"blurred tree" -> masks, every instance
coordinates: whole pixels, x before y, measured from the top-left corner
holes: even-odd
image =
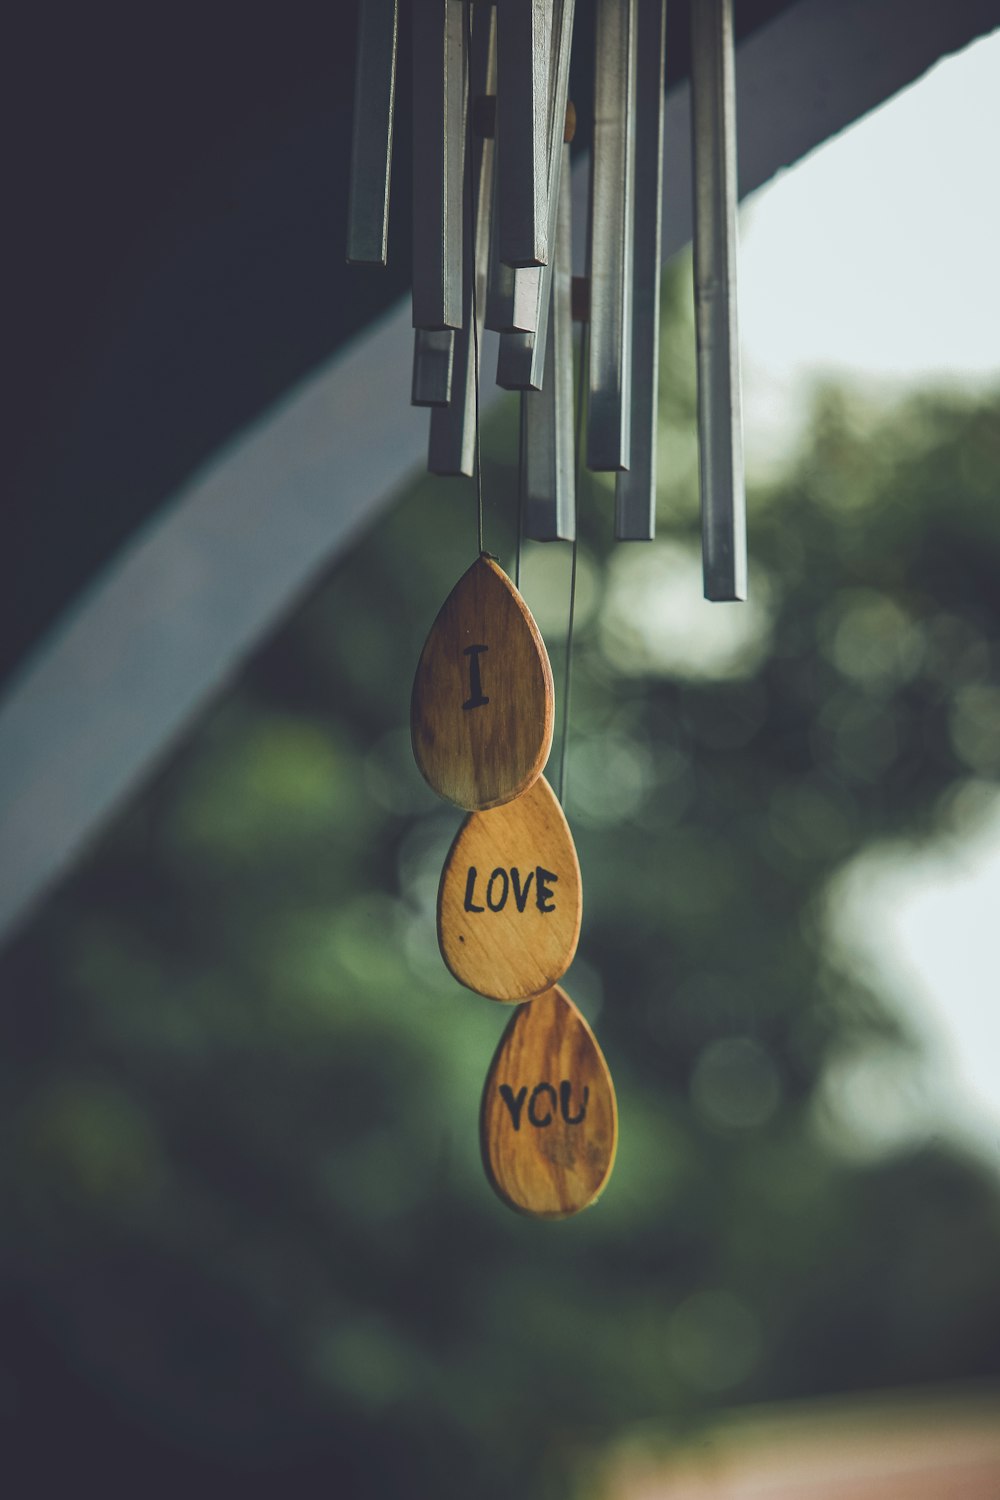
[[[899,1055],[913,1044],[893,1010],[837,961],[825,912],[830,878],[877,839],[925,837],[977,817],[1000,766],[1000,696],[992,677],[1000,604],[999,403],[929,394],[877,408],[835,388],[818,391],[809,429],[785,472],[751,494],[752,603],[728,608],[700,603],[690,333],[682,272],[664,285],[661,540],[649,548],[612,548],[606,488],[594,479],[581,504],[580,601],[567,796],[585,878],[584,938],[567,986],[596,1024],[621,1092],[621,1154],[605,1200],[582,1218],[554,1227],[509,1215],[481,1180],[476,1133],[479,1087],[508,1012],[459,989],[438,959],[432,917],[439,869],[460,817],[424,789],[409,759],[406,701],[419,640],[475,547],[471,490],[421,481],[295,616],[3,959],[0,1050],[4,1139],[0,1412],[7,1411],[6,1469],[33,1477],[37,1494],[78,1468],[108,1495],[175,1493],[178,1483],[253,1497],[294,1481],[298,1494],[536,1496],[574,1492],[602,1444],[636,1421],[677,1432],[727,1403],[1000,1372],[1000,1192],[994,1176],[941,1141],[860,1162],[840,1148],[829,1067],[874,1043]],[[487,545],[510,555],[515,417],[508,407],[487,434]],[[522,579],[560,665],[568,567],[566,549],[530,549]]]

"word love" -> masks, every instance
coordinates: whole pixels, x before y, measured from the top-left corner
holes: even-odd
[[[438,939],[444,961],[455,978],[475,992],[500,1001],[520,1001],[547,990],[567,970],[576,950],[582,915],[581,875],[572,839],[563,811],[543,776],[518,799],[499,808],[468,815],[445,861],[438,896]]]
[[[529,871],[523,883],[518,866],[511,866],[509,874],[505,867],[496,867],[490,875],[484,890],[485,907],[475,903],[476,887],[478,872],[475,866],[470,866],[467,872],[464,902],[464,911],[472,913],[480,913],[487,909],[492,912],[504,911],[510,893],[519,914],[525,911],[533,881],[535,886],[535,906],[540,913],[547,914],[556,910],[552,883],[559,881],[558,875],[537,864],[534,870]]]
[[[570,1080],[561,1080],[558,1093],[550,1083],[544,1081],[536,1085],[529,1096],[527,1085],[522,1086],[516,1093],[507,1083],[499,1085],[499,1094],[510,1113],[514,1130],[519,1131],[524,1103],[528,1098],[527,1119],[530,1124],[539,1129],[550,1127],[558,1110],[563,1121],[570,1126],[578,1126],[585,1120],[589,1098],[589,1087],[585,1085],[581,1092],[581,1108],[575,1113],[571,1111],[572,1087]]]
[[[612,1170],[617,1144],[617,1105],[607,1065],[587,1021],[559,987],[555,987],[517,1008],[501,1039],[486,1080],[480,1119],[482,1158],[491,1185],[507,1206],[543,1219],[565,1217],[587,1207],[601,1192]],[[540,1079],[532,1087],[521,1079]]]
[[[520,796],[540,775],[551,746],[554,717],[553,679],[544,643],[526,604],[506,574],[484,553],[463,575],[441,608],[424,645],[416,671],[411,698],[411,738],[415,761],[423,777],[437,793],[468,810],[496,808]]]

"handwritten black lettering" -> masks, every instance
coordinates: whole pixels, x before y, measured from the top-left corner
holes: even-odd
[[[475,905],[473,899],[477,873],[476,867],[469,867],[468,871],[464,902],[464,908],[466,912],[483,912],[485,908],[480,905]]]
[[[562,1080],[559,1093],[561,1113],[566,1124],[572,1126],[580,1124],[585,1117],[589,1100],[589,1087],[584,1085],[581,1095],[581,1106],[579,1112],[575,1116],[570,1114],[570,1104],[572,1089],[572,1083],[568,1080]]]
[[[493,912],[501,912],[512,894],[518,912],[523,913],[526,909],[533,882],[535,887],[535,903],[539,912],[546,914],[556,910],[553,885],[560,877],[540,865],[528,871],[523,881],[518,867],[500,867],[494,868],[488,879],[485,892],[486,907],[476,903],[478,872],[476,867],[468,866],[464,898],[465,912],[482,912],[487,908]]]
[[[522,888],[518,867],[511,867],[511,878],[515,903],[519,914],[524,912],[535,871],[529,871]]]
[[[508,1084],[500,1084],[499,1092],[510,1113],[514,1130],[519,1131],[521,1113],[527,1092],[527,1086],[522,1086],[516,1095]]]
[[[539,912],[546,913],[555,910],[554,893],[551,888],[550,882],[555,882],[559,879],[555,873],[538,866],[536,870],[536,904]]]
[[[481,653],[488,651],[489,647],[485,645],[472,645],[463,649],[463,654],[469,658],[470,696],[462,705],[463,710],[469,710],[486,705],[490,702],[489,697],[483,694],[482,687],[479,657]]]
[[[549,1126],[552,1122],[557,1101],[555,1089],[548,1082],[542,1082],[537,1085],[532,1092],[528,1105],[528,1118],[531,1124],[540,1128]],[[552,1108],[545,1116],[540,1118],[536,1112],[536,1103],[543,1092],[551,1096]]]
[[[486,901],[490,910],[495,912],[502,910],[507,900],[509,888],[509,883],[506,870],[502,868],[495,868],[490,876],[486,894]],[[501,893],[498,899],[494,900],[494,888],[498,878],[502,883]]]
[[[566,1125],[573,1127],[580,1125],[586,1117],[589,1101],[589,1087],[585,1084],[580,1092],[580,1107],[576,1113],[572,1113],[573,1082],[564,1078],[559,1085],[558,1097],[554,1086],[545,1080],[537,1084],[528,1098],[528,1086],[521,1086],[516,1094],[511,1086],[506,1083],[499,1085],[498,1091],[510,1114],[514,1130],[519,1131],[524,1104],[527,1097],[527,1117],[532,1126],[538,1129],[546,1128],[553,1123],[557,1109]]]

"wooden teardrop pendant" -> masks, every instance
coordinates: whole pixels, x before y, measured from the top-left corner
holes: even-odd
[[[576,951],[582,916],[582,892],[579,865],[570,829],[558,801],[543,775],[521,797],[493,810],[468,814],[449,852],[439,885],[437,916],[439,946],[446,965],[457,980],[479,994],[501,1001],[519,1001],[544,992],[566,972]]]
[[[551,747],[554,717],[553,681],[545,645],[525,602],[503,570],[484,553],[462,576],[442,607],[427,638],[416,671],[411,700],[411,740],[417,766],[435,792],[469,810],[484,810],[499,806],[522,794],[539,777]]]
[[[481,1149],[487,1177],[500,1198],[513,1209],[541,1218],[563,1218],[586,1208],[599,1196],[612,1170],[617,1144],[617,1107],[611,1075],[593,1032],[572,1001],[557,986],[519,1007],[505,1030],[487,1076],[481,1108]]]

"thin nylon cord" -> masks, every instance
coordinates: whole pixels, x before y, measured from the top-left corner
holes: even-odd
[[[563,712],[559,777],[559,802],[565,806],[567,752],[570,709],[576,597],[578,549],[577,531],[575,526],[572,546],[570,588],[563,697]],[[581,330],[576,422],[576,450],[575,503],[579,511],[583,463],[583,430],[589,347],[589,323],[584,322]]]
[[[478,550],[481,555],[484,551],[484,509],[480,427],[480,369],[476,283],[476,270],[473,264],[472,274],[473,278],[472,305],[474,355],[474,398],[475,440],[475,469],[477,492],[477,522]]]
[[[467,36],[468,40],[466,120],[466,209],[470,260],[472,329],[474,361],[474,397],[475,445],[474,468],[477,492],[477,526],[478,554],[484,553],[484,510],[480,432],[480,364],[478,326],[476,220],[473,198],[473,176],[472,165],[473,143],[472,115],[473,111],[471,68],[472,50],[472,13],[471,0],[465,0]]]
[[[526,478],[526,457],[525,453],[526,431],[526,413],[525,400],[526,392],[520,394],[519,409],[518,487],[517,527],[516,534],[515,569],[515,586],[520,590],[522,547],[522,541],[524,530],[524,509]]]

